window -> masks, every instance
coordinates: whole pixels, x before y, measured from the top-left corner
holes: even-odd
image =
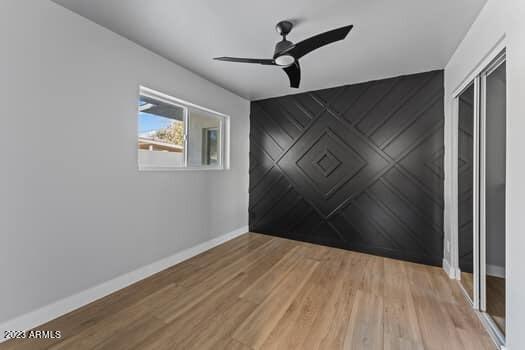
[[[227,125],[229,118],[224,115],[166,95],[147,88],[141,87],[138,102],[138,164],[140,170],[200,169],[225,169],[226,133]]]

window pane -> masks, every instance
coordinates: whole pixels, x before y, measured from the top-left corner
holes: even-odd
[[[138,144],[139,164],[149,166],[167,166],[184,167],[184,109],[183,107],[144,96],[140,96],[139,103],[138,126]]]
[[[221,123],[221,118],[212,115],[202,111],[196,110],[190,110],[189,117],[188,162],[190,167],[220,167]]]

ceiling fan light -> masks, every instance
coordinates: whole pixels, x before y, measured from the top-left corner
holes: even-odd
[[[280,66],[288,66],[292,65],[295,61],[295,59],[293,56],[289,55],[282,55],[275,58],[275,63]]]

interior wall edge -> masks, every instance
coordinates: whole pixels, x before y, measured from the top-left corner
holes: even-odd
[[[186,249],[142,267],[124,274],[78,293],[59,300],[35,310],[19,316],[0,324],[0,332],[11,330],[29,330],[99,299],[139,281],[172,266],[177,264],[248,232],[248,226],[243,226],[239,228],[207,241]],[[0,343],[8,339],[6,338],[1,338]]]
[[[503,27],[504,15],[500,8],[493,10],[499,4],[495,1],[488,1],[482,9],[466,34],[445,66],[444,73],[444,109],[445,113],[444,132],[445,151],[444,156],[444,171],[445,175],[444,186],[444,231],[445,235],[444,254],[445,258],[457,267],[459,262],[457,258],[457,234],[455,226],[457,222],[457,207],[455,195],[456,175],[453,170],[456,155],[455,144],[457,137],[455,129],[457,125],[454,114],[454,97],[473,80],[488,63],[502,50],[506,48],[506,34]]]
[[[457,269],[455,269],[449,261],[445,259],[443,259],[443,266],[442,264],[443,269],[450,279],[457,279],[459,274],[457,273]]]
[[[369,83],[406,76],[431,72],[444,71],[446,65],[433,65],[433,66],[416,69],[411,69],[373,76],[368,77],[363,79],[339,82],[315,89],[311,89],[305,90],[299,89],[293,92],[267,95],[260,97],[249,99],[250,102],[257,102],[265,100],[286,97],[300,94],[313,93],[322,90],[334,89],[347,86]]]
[[[523,95],[525,97],[525,42],[522,37],[525,32],[525,3],[521,0],[510,0],[504,1],[488,0],[483,9],[445,68],[445,140],[449,140],[452,130],[452,91],[483,56],[501,37],[505,37],[507,80],[507,175],[506,183],[507,193],[505,205],[507,209],[506,216],[506,256],[505,265],[506,285],[505,296],[506,304],[505,349],[517,350],[525,348],[525,333],[522,328],[525,323],[525,305],[523,294],[525,287],[525,271],[522,267],[525,260],[523,249],[525,245],[523,205],[525,201],[525,167],[523,161],[523,151],[525,144],[523,133],[525,127]],[[446,238],[450,240],[450,227],[453,223],[451,219],[450,192],[445,195],[447,202],[445,206]],[[448,143],[445,151],[446,181],[450,185],[450,170],[451,164],[450,147]],[[450,186],[446,186],[446,191],[450,190]]]

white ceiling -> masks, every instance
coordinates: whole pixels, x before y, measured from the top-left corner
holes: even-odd
[[[53,0],[75,12],[242,96],[252,100],[424,71],[443,68],[487,0],[263,0],[89,0]],[[318,33],[348,24],[354,24],[354,28],[345,40],[314,51],[301,59],[302,76],[301,89],[291,89],[285,73],[278,67],[212,61],[215,56],[230,56],[271,58],[275,44],[280,38],[273,27],[281,19],[290,19],[298,24],[287,38],[295,42]]]

